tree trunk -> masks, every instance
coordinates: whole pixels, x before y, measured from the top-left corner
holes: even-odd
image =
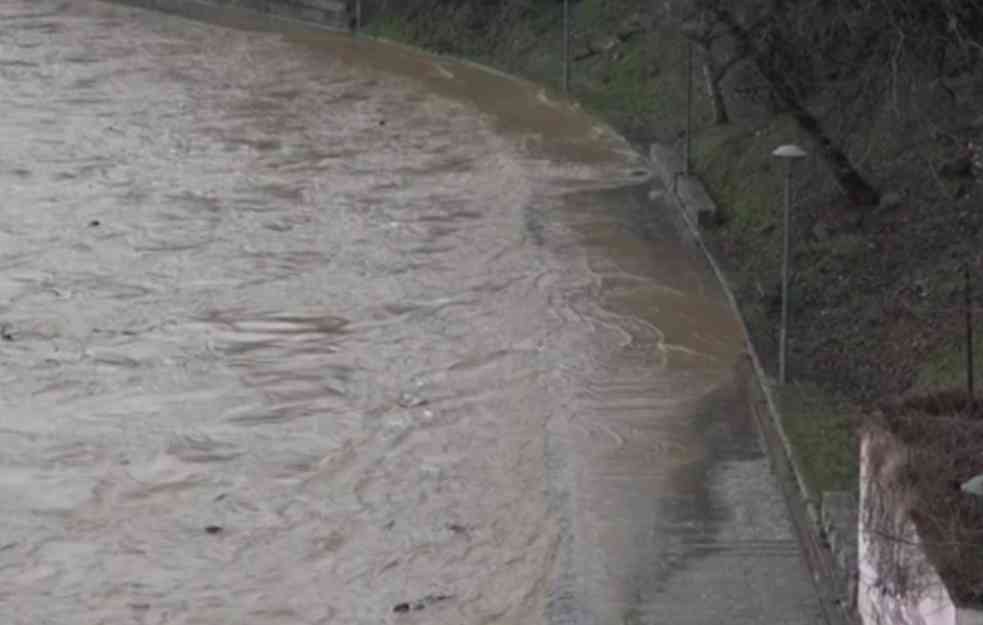
[[[875,206],[879,202],[880,196],[879,192],[867,182],[861,174],[855,169],[841,149],[830,139],[814,116],[795,102],[788,103],[790,111],[797,121],[799,126],[809,134],[819,148],[819,152],[829,167],[837,182],[848,198],[851,204],[855,206]]]
[[[780,104],[793,115],[800,128],[808,134],[818,148],[818,152],[828,166],[837,183],[854,206],[875,206],[879,200],[879,193],[856,169],[842,150],[825,132],[818,119],[803,106],[783,74],[772,65],[764,54],[755,47],[747,30],[742,27],[727,9],[715,10],[715,16],[729,31],[735,38],[740,49],[744,52],[767,83]],[[771,49],[770,53],[779,54],[783,52],[779,49]]]
[[[730,123],[730,119],[719,83],[719,78],[711,66],[712,59],[708,57],[703,62],[703,71],[707,88],[708,94],[711,100],[713,113],[713,125],[722,125]]]

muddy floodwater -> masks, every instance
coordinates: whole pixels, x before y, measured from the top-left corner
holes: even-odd
[[[91,0],[3,0],[0,8],[0,622],[21,625],[573,624],[817,623],[817,606],[785,510],[732,378],[742,345],[737,325],[714,279],[666,205],[648,198],[648,164],[616,135],[537,86],[389,45],[245,20],[197,21]]]

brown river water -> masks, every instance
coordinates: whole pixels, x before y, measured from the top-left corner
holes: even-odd
[[[0,624],[466,624],[814,623],[810,590],[777,491],[731,381],[742,344],[738,327],[704,262],[665,206],[647,199],[647,163],[615,134],[536,86],[468,66],[340,34],[305,33],[242,19],[223,26],[88,0],[4,0],[0,5],[0,480]],[[762,620],[766,605],[783,605],[782,620]]]

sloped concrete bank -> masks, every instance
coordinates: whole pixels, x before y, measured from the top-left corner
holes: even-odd
[[[692,235],[700,246],[726,294],[735,314],[740,320],[748,351],[742,379],[751,412],[754,416],[785,495],[791,516],[799,534],[804,554],[813,573],[828,621],[832,623],[855,623],[856,579],[856,504],[847,493],[825,493],[818,497],[810,488],[783,427],[779,406],[752,339],[727,276],[703,239],[700,228],[716,220],[719,210],[698,178],[684,174],[683,159],[671,147],[652,143],[649,155],[654,174],[678,208]]]

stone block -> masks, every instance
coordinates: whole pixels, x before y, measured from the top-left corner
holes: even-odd
[[[692,177],[680,176],[676,186],[676,192],[690,219],[701,228],[707,228],[716,225],[718,218],[718,211],[715,203],[710,197],[699,180]]]

